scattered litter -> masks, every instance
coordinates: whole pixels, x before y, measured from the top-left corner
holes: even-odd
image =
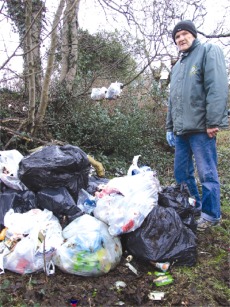
[[[190,205],[194,207],[196,206],[196,199],[195,199],[191,197],[189,197],[188,200]]]
[[[124,305],[125,305],[125,303],[121,301],[118,301],[115,305],[119,306]]]
[[[135,274],[138,275],[138,273],[136,269],[129,263],[124,264]]]
[[[133,260],[133,256],[132,255],[128,255],[126,259],[128,261],[126,262],[131,262]]]
[[[52,260],[50,261],[46,264],[46,272],[47,276],[55,274],[55,266]]]
[[[149,293],[148,298],[151,300],[162,300],[163,297],[164,299],[164,292],[161,292],[153,291]]]
[[[208,252],[204,251],[199,251],[200,254],[206,254],[211,256],[212,254]]]
[[[76,307],[79,301],[79,300],[74,299],[70,299],[70,303],[72,307]]]
[[[164,276],[170,273],[166,272],[163,272],[155,271],[154,274],[156,276]]]
[[[157,277],[157,278],[152,281],[154,282],[156,286],[160,286],[167,285],[172,283],[174,279],[173,278],[170,274],[165,274],[165,275]]]
[[[170,263],[168,262],[163,263],[155,262],[157,263],[150,261],[150,263],[156,267],[157,268],[158,268],[164,272],[165,272],[169,269],[170,265]]]
[[[127,286],[125,282],[121,281],[116,281],[115,284],[116,288],[125,288]]]

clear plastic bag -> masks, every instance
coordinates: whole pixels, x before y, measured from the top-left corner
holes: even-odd
[[[107,92],[107,88],[105,87],[101,87],[103,88],[92,88],[91,97],[91,99],[96,100],[101,100],[105,98]]]
[[[104,189],[109,188],[114,191],[114,190],[117,191],[124,196],[132,196],[133,194],[137,194],[148,191],[153,197],[158,199],[158,193],[161,189],[160,184],[155,171],[151,171],[147,172],[143,172],[138,174],[134,176],[130,176],[116,177],[110,180]]]
[[[43,223],[44,221],[48,220],[52,217],[53,213],[52,212],[47,210],[43,211],[39,209],[32,209],[25,213],[17,213],[12,209],[11,209],[5,214],[4,221],[4,226],[8,228],[9,232],[13,234],[14,233],[25,235],[29,234],[35,226],[37,224]]]
[[[122,253],[122,246],[118,237],[113,237],[109,234],[107,225],[93,217],[87,214],[86,214],[71,222],[68,226],[63,229],[63,236],[65,241],[57,251],[53,259],[55,265],[65,272],[77,275],[88,276],[98,276],[107,273],[117,265],[120,261]]]
[[[3,183],[8,187],[17,190],[27,190],[27,187],[19,180],[18,175],[19,164],[23,157],[23,156],[19,151],[15,150],[8,150],[6,151],[0,151],[0,178]]]
[[[19,151],[15,150],[7,150],[5,151],[0,151],[0,173],[4,173],[9,175],[10,176],[17,176],[18,168],[19,163],[23,157],[23,156]]]
[[[63,242],[62,229],[58,219],[48,210],[41,211],[40,209],[33,209],[25,213],[21,214],[10,211],[6,218],[5,225],[8,229],[3,243],[5,246],[4,251],[1,255],[0,263],[3,264],[1,269],[3,274],[5,269],[21,274],[32,273],[46,268],[48,263],[50,262],[55,251]]]
[[[155,205],[157,205],[158,199],[158,192],[161,190],[159,182],[153,171],[140,173],[134,176],[127,176],[115,178],[112,178],[104,189],[119,192],[117,193],[106,194],[96,200],[96,207],[93,212],[94,216],[108,224],[110,234],[114,236],[133,231],[138,228]]]
[[[106,93],[105,98],[110,100],[119,98],[123,88],[123,84],[119,82],[116,81],[115,83],[111,83],[111,84],[108,89]]]

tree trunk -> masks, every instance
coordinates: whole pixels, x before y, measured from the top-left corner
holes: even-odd
[[[41,125],[43,123],[48,103],[49,87],[50,84],[53,67],[55,56],[56,45],[57,39],[57,27],[60,20],[65,3],[65,0],[61,0],[55,15],[52,27],[51,40],[48,59],[47,62],[47,66],[43,82],[42,90],[41,95],[40,102],[38,110],[36,117],[35,130],[34,128],[31,132],[33,135]]]
[[[61,45],[62,55],[61,70],[60,79],[60,83],[64,83],[68,92],[70,93],[72,91],[73,85],[77,70],[78,45],[78,39],[77,35],[78,27],[78,23],[77,18],[80,4],[80,0],[68,0],[67,5],[64,14],[64,18],[62,34],[62,47]]]
[[[34,61],[33,54],[32,49],[33,51],[32,34],[31,26],[32,6],[32,0],[28,0],[26,6],[26,16],[25,21],[27,34],[26,39],[26,51],[27,51],[26,55],[28,67],[28,81],[29,87],[28,85],[29,95],[29,105],[28,120],[28,124],[32,127],[34,126],[35,112],[35,74]]]
[[[42,14],[45,10],[43,0],[24,1],[22,0],[6,0],[7,10],[8,13],[15,25],[19,34],[20,42],[20,46],[23,51],[23,68],[25,95],[29,97],[29,82],[31,70],[31,66],[29,67],[28,59],[29,60],[27,53],[29,52],[27,39],[28,29],[30,32],[30,42],[34,49],[30,49],[33,54],[33,68],[35,72],[35,90],[37,97],[41,92],[41,74],[42,70],[40,50],[41,33],[42,25]],[[27,14],[28,6],[30,6],[30,16],[25,16],[29,14]],[[30,20],[30,24],[24,25],[28,22],[27,18],[31,19]]]
[[[33,50],[33,54],[35,73],[35,79],[36,97],[40,97],[41,93],[43,72],[42,68],[41,55],[41,42],[42,22],[42,12],[44,9],[43,3],[39,1],[37,2],[33,1],[32,16],[35,21],[35,22],[32,28],[32,34]],[[42,8],[43,5],[43,10]]]

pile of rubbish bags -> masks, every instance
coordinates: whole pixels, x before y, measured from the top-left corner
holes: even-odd
[[[91,171],[92,165],[88,155],[77,146],[67,145],[62,146],[52,145],[43,147],[25,157],[16,150],[0,151],[0,275],[7,270],[21,274],[25,274],[43,270],[49,275],[55,273],[55,266],[67,273],[85,276],[97,276],[105,274],[116,267],[120,263],[122,255],[126,251],[137,259],[149,262],[169,262],[175,265],[184,265],[191,266],[196,263],[196,222],[194,216],[194,204],[185,185],[161,187],[156,172],[145,166],[138,168],[138,160],[139,156],[135,156],[126,176],[109,179],[93,175]]]

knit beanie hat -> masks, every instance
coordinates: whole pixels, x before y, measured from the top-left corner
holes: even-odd
[[[183,21],[179,21],[181,22],[177,23],[173,30],[172,35],[174,41],[175,43],[175,39],[176,33],[180,31],[185,30],[189,32],[196,38],[197,36],[197,32],[196,28],[194,24],[191,20],[185,20]]]

